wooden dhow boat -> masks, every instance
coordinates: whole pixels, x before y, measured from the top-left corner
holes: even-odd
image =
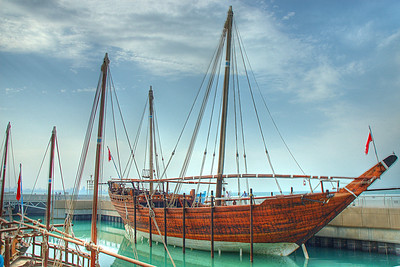
[[[274,172],[270,174],[224,174],[224,165],[228,93],[231,64],[231,46],[233,13],[230,7],[221,39],[226,40],[226,57],[223,99],[220,123],[218,171],[216,175],[203,175],[191,177],[169,178],[156,178],[153,163],[153,145],[152,136],[154,132],[153,125],[153,91],[149,92],[150,147],[150,160],[148,173],[136,179],[119,178],[108,181],[110,199],[122,219],[129,237],[135,242],[139,235],[152,241],[162,242],[166,244],[202,250],[210,250],[213,256],[214,251],[237,251],[250,252],[251,260],[254,253],[287,256],[302,246],[305,251],[304,243],[330,222],[374,182],[397,160],[397,156],[391,155],[376,164],[358,177],[351,178],[351,182],[341,188],[337,187],[333,190],[324,190],[324,182],[332,182],[344,177],[320,177],[305,175],[279,175]],[[251,191],[249,196],[228,197],[223,190],[223,181],[231,178],[272,178],[298,178],[309,182],[315,179],[321,188],[320,193],[313,190],[310,183],[311,192],[298,194],[282,194],[258,197],[253,196]],[[180,185],[184,183],[207,183],[202,181],[210,179],[216,182],[208,182],[216,185],[214,197],[213,190],[204,202],[200,198],[205,196],[193,189],[188,195],[168,192],[168,184],[173,183]],[[153,189],[154,184],[160,185]]]

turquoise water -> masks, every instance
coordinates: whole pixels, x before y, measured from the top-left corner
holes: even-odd
[[[344,250],[329,248],[319,248],[307,247],[310,259],[306,262],[301,249],[297,251],[288,257],[277,257],[257,255],[254,256],[254,262],[250,264],[250,255],[245,253],[241,256],[237,253],[226,253],[222,252],[220,256],[217,251],[212,259],[209,252],[205,251],[200,251],[187,249],[185,254],[182,253],[182,248],[178,247],[168,246],[169,251],[177,267],[178,266],[281,266],[308,266],[312,267],[317,266],[400,266],[400,256],[365,252],[359,251]],[[158,266],[173,266],[162,244],[153,242],[153,246],[149,247],[147,239],[139,240],[137,245],[131,244],[124,236],[124,229],[121,223],[101,222],[98,229],[99,245],[119,254],[133,258],[136,250],[139,260]],[[73,226],[76,237],[87,240],[90,240],[90,221],[75,221]],[[111,266],[115,267],[120,266],[136,266],[122,260],[116,259],[104,254],[100,254],[100,266]]]

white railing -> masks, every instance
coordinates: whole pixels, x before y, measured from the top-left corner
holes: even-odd
[[[351,206],[360,207],[373,207],[392,208],[400,208],[400,195],[398,194],[374,194],[372,195],[366,194],[359,196],[356,200],[355,199],[351,205]]]

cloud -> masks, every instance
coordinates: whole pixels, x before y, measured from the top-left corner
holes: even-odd
[[[295,12],[290,12],[281,19],[283,20],[288,20],[295,15]]]
[[[24,90],[26,88],[5,88],[5,92],[7,95],[11,94],[15,94],[20,92]]]
[[[338,93],[336,89],[339,84],[340,73],[333,67],[327,64],[323,64],[311,69],[305,73],[302,85],[304,87],[300,87],[297,94],[298,96],[298,100],[304,102],[316,102],[334,97]]]
[[[196,61],[203,60],[202,55],[193,56],[199,48],[208,47],[212,52],[214,42],[210,33],[220,33],[226,14],[226,7],[217,1],[192,2],[170,1],[157,2],[149,1],[119,1],[117,5],[107,1],[59,1],[32,2],[28,1],[5,1],[0,12],[0,30],[2,34],[2,42],[0,46],[1,51],[24,53],[41,53],[60,58],[68,58],[81,61],[88,60],[97,51],[120,51],[129,55],[128,59],[133,59],[140,64],[156,66],[165,65],[164,68],[170,68],[181,71],[185,69],[184,64],[192,64]],[[222,26],[216,29],[214,23]],[[135,58],[131,55],[140,55]],[[175,62],[184,62],[180,65]]]
[[[96,88],[82,88],[84,89],[79,89],[73,90],[73,93],[80,93],[95,92],[96,90]]]

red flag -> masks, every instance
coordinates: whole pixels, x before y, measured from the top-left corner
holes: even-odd
[[[365,154],[368,154],[369,150],[369,146],[371,141],[372,141],[372,136],[370,131],[369,133],[365,149]]]
[[[109,147],[108,149],[108,161],[111,161],[112,159],[111,153]]]
[[[21,199],[22,189],[21,172],[20,171],[18,182],[18,185],[16,199],[19,201]]]

